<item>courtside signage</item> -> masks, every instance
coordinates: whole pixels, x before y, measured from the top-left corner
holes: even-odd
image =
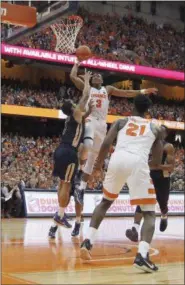
[[[2,104],[1,107],[1,112],[2,114],[13,115],[26,116],[31,117],[35,117],[52,118],[59,119],[59,110],[44,108],[24,107],[26,106],[10,105]]]
[[[66,119],[66,115],[60,110],[51,109],[43,108],[28,107],[15,105],[10,105],[2,104],[1,107],[1,114],[14,115],[22,116],[35,117],[49,118],[58,119]],[[156,124],[159,125],[163,124],[164,125],[171,129],[184,130],[184,122],[170,121],[164,120],[148,119],[148,121],[151,121]],[[108,115],[107,118],[107,123],[112,123],[117,120],[119,119],[123,119],[125,117],[123,116]]]
[[[30,217],[39,216],[37,217],[48,216],[52,216],[58,209],[58,205],[57,192],[53,191],[49,192],[41,191],[43,192],[37,191],[29,191],[25,190],[24,193],[25,197],[25,201],[27,216]],[[130,206],[129,195],[121,193],[116,201],[112,205],[106,214],[113,216],[118,216],[116,215],[122,216],[133,215],[135,211],[135,206]],[[184,214],[184,194],[170,194],[169,203],[169,214]],[[83,211],[84,215],[92,215],[94,209],[100,202],[102,198],[102,193],[87,193],[85,196],[84,208]],[[66,213],[71,214],[75,214],[75,204],[73,198],[72,198],[67,208],[66,209]],[[156,213],[160,214],[160,210],[158,204],[156,206]]]
[[[100,69],[121,72],[126,72],[128,73],[142,75],[175,80],[184,81],[185,77],[183,72],[174,71],[162,69],[147,67],[143,66],[126,64],[122,62],[102,60],[102,59],[93,58],[83,62],[81,65],[85,67],[88,67]],[[73,55],[64,54],[43,50],[29,48],[19,47],[21,46],[8,45],[3,43],[1,46],[1,54],[13,56],[40,60],[45,61],[56,62],[65,64],[69,64],[73,65],[77,57]]]

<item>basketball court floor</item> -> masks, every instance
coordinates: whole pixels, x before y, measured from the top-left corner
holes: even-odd
[[[150,252],[151,259],[159,266],[159,271],[152,274],[141,272],[136,269],[132,265],[137,248],[137,243],[133,243],[126,239],[124,230],[132,224],[132,218],[124,217],[126,218],[106,218],[100,228],[97,240],[92,251],[92,260],[85,263],[79,258],[79,246],[81,242],[89,224],[89,219],[86,219],[82,227],[80,238],[71,238],[71,229],[60,228],[55,240],[49,240],[47,236],[52,220],[48,218],[44,219],[37,218],[33,219],[6,219],[2,220],[2,284],[184,284],[184,217],[169,217],[169,226],[165,233],[159,232],[159,219],[157,217],[155,237]]]

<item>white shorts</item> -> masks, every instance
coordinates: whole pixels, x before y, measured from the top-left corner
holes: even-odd
[[[93,142],[93,145],[92,150],[89,151],[87,161],[84,167],[83,171],[88,174],[91,175],[93,170],[94,164],[96,160],[100,150],[102,144],[106,135],[107,130],[107,126],[105,121],[99,120],[95,119],[97,118],[88,117],[86,120],[84,138],[89,137],[87,138],[92,138]]]
[[[129,188],[130,202],[131,205],[141,205],[142,210],[149,211],[155,211],[156,197],[155,190],[152,181],[150,177],[150,172],[149,167],[147,162],[146,162],[137,155],[121,150],[113,153],[110,160],[108,168],[103,185],[104,198],[111,200],[113,200],[117,198],[121,190],[126,182]]]

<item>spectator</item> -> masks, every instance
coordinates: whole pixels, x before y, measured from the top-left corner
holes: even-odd
[[[177,31],[170,24],[158,25],[155,23],[148,23],[143,18],[135,17],[129,14],[122,17],[116,14],[108,14],[106,15],[91,13],[81,7],[77,13],[84,19],[84,24],[77,37],[76,46],[83,45],[88,45],[96,56],[97,57],[102,57],[111,60],[118,60],[123,61],[126,63],[133,63],[143,65],[147,65],[162,68],[178,70],[184,70],[184,31]],[[55,51],[56,43],[56,39],[50,27],[46,27],[28,37],[23,38],[17,45],[32,48]],[[6,38],[8,29],[5,24],[3,24],[2,33],[4,39]]]
[[[52,178],[53,153],[59,143],[60,139],[59,137],[42,137],[44,138],[39,137],[35,139],[32,137],[27,137],[15,135],[6,134],[2,134],[2,179],[3,183],[7,183],[12,189],[22,180],[22,184],[23,184],[28,188],[56,189],[57,182],[56,178]],[[176,152],[175,161],[175,169],[171,177],[171,190],[184,190],[184,183],[183,179],[184,173],[184,148],[177,148]],[[89,189],[94,189],[101,190],[102,186],[102,181],[93,178],[90,182],[88,186]],[[110,156],[110,153],[105,162],[104,171],[107,168]],[[16,195],[16,200],[21,195],[21,191],[19,188],[18,195]],[[14,176],[15,181],[9,180]]]
[[[2,104],[16,105],[27,106],[32,106],[46,108],[60,109],[62,102],[63,98],[73,98],[74,102],[78,102],[80,95],[81,97],[81,92],[74,87],[62,85],[62,83],[55,80],[47,79],[41,79],[40,86],[30,86],[28,82],[21,82],[18,80],[8,79],[2,78]],[[180,102],[173,100],[167,100],[162,97],[153,95],[151,98],[154,104],[150,110],[148,114],[148,118],[163,119],[175,121],[184,121],[184,110],[182,102]],[[114,115],[119,115],[126,116],[130,115],[133,107],[133,99],[122,98],[112,97],[110,103],[109,114]]]
[[[16,179],[10,177],[8,173],[7,172],[5,176],[4,174],[4,184],[1,190],[1,197],[3,197],[3,203],[4,217],[9,218],[12,216],[15,217],[20,217],[21,210],[22,206],[22,198],[20,190],[17,184],[17,183]]]

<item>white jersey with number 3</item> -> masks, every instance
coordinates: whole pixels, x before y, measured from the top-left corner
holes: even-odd
[[[108,112],[109,104],[109,100],[107,91],[105,87],[101,87],[101,89],[97,89],[93,87],[91,87],[90,92],[90,96],[89,100],[93,99],[94,103],[94,107],[89,117],[91,118],[91,117],[95,118],[99,120],[106,121],[106,119]]]
[[[134,116],[128,118],[128,121],[124,127],[120,130],[118,134],[116,148],[115,147],[115,152],[120,150],[124,150],[133,154],[135,154],[141,157],[143,157],[144,160],[148,161],[148,157],[152,146],[156,138],[151,128],[151,123],[145,119],[141,117]]]

